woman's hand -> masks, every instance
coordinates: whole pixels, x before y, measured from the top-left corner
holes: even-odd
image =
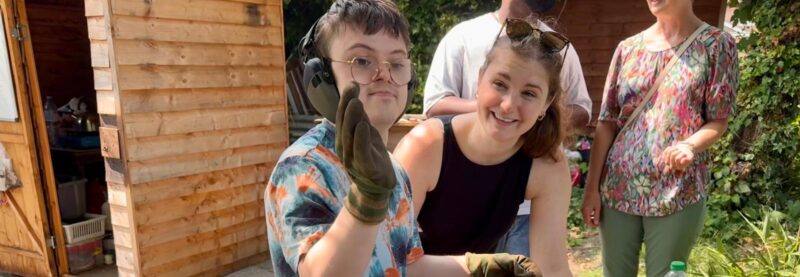
[[[600,199],[599,191],[595,190],[588,189],[588,186],[584,193],[583,200],[582,208],[581,213],[582,211],[583,220],[585,224],[591,227],[598,227],[600,223],[601,204]]]
[[[661,156],[662,161],[666,164],[665,173],[671,171],[682,172],[690,164],[691,164],[694,158],[695,148],[692,143],[686,142],[680,142],[676,144],[665,149]]]

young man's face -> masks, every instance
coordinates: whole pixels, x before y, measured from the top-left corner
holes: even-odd
[[[408,95],[407,90],[407,80],[410,76],[411,70],[406,45],[400,37],[396,38],[382,31],[372,35],[365,35],[360,29],[349,27],[343,29],[331,39],[329,59],[341,62],[333,62],[331,66],[336,80],[336,84],[341,93],[354,81],[360,84],[360,93],[359,97],[372,124],[379,130],[388,130],[404,110]],[[370,67],[366,64],[371,64],[380,70],[370,71],[364,69]],[[397,79],[403,84],[399,86]]]

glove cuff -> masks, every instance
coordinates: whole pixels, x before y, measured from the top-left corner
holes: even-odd
[[[363,192],[359,189],[357,185],[353,184],[350,188],[345,205],[346,209],[356,218],[366,224],[374,225],[375,224],[379,224],[385,219],[388,212],[388,206],[391,193],[374,197],[375,195]]]
[[[486,267],[485,262],[478,254],[467,252],[465,255],[465,260],[466,266],[471,276],[475,277],[479,277],[486,276],[487,272],[486,271]]]

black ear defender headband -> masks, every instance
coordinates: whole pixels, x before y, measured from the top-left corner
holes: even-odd
[[[316,48],[315,37],[321,17],[312,26],[308,32],[300,41],[298,47],[300,51],[300,59],[304,62],[303,79],[303,85],[307,96],[314,108],[324,117],[335,124],[335,120],[340,96],[330,64],[325,58],[320,56]],[[408,86],[408,97],[403,112],[410,106],[415,91],[417,86],[417,78],[415,70],[412,65],[412,76]],[[341,6],[338,0],[333,6]],[[402,113],[398,119],[402,118]]]

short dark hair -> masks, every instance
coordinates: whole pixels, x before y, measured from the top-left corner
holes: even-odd
[[[543,66],[548,75],[548,85],[547,100],[551,102],[542,120],[537,122],[534,126],[523,135],[523,151],[534,159],[547,155],[557,161],[561,156],[560,147],[566,136],[563,100],[560,76],[562,65],[562,57],[559,52],[551,53],[545,50],[539,40],[531,36],[525,38],[521,40],[512,40],[505,36],[499,36],[493,47],[487,55],[483,68],[484,71],[494,59],[498,51],[509,50],[524,60],[537,61]]]
[[[406,47],[410,49],[410,35],[408,22],[394,2],[390,0],[337,0],[323,16],[319,20],[315,37],[317,51],[324,57],[329,57],[330,44],[331,38],[340,32],[345,28],[354,28],[357,30],[362,30],[365,35],[372,35],[382,31],[396,38],[401,38],[404,42]]]

